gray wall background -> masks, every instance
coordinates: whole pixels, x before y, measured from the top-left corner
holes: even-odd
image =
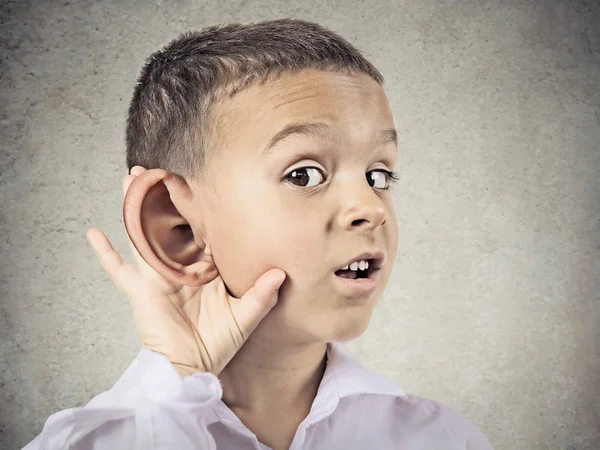
[[[391,377],[405,390],[453,405],[480,427],[497,449],[600,449],[600,4],[595,1],[449,1],[419,0],[355,2],[303,0],[291,2],[247,1],[34,1],[0,2],[1,249],[0,294],[0,449],[20,448],[39,434],[47,416],[59,410],[80,405],[112,386],[140,349],[129,304],[104,273],[84,235],[92,225],[105,231],[116,247],[131,262],[121,218],[125,111],[144,58],[184,31],[224,22],[290,17],[314,20],[339,32],[365,52],[383,72],[400,133],[402,180],[395,191],[401,238],[395,272],[367,333],[350,347],[366,366]]]

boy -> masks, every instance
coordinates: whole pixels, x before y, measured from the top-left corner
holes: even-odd
[[[136,323],[144,348],[115,386],[84,406],[52,414],[38,437],[25,449],[380,449],[491,449],[485,437],[457,411],[428,399],[407,395],[389,380],[364,370],[339,342],[356,338],[365,331],[376,303],[389,279],[398,245],[397,224],[389,185],[393,181],[398,139],[380,73],[353,46],[332,32],[307,21],[284,19],[251,24],[212,27],[180,37],[146,61],[131,102],[127,127],[127,163],[132,173],[124,179],[124,221],[141,272],[125,264],[102,232],[89,229],[88,238],[110,277],[132,302]]]

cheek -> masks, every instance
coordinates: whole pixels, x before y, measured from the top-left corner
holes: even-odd
[[[297,271],[297,266],[306,256],[306,251],[299,243],[305,241],[305,236],[299,236],[294,223],[286,223],[280,215],[269,213],[264,204],[242,205],[237,209],[228,208],[218,212],[219,221],[213,225],[213,229],[209,238],[216,266],[230,293],[238,298],[245,294],[254,284],[259,277],[271,268],[280,268],[290,275]]]
[[[242,227],[224,227],[215,243],[213,253],[216,265],[223,279],[231,294],[239,298],[249,290],[260,276],[272,268],[279,268],[286,272],[288,290],[292,285],[294,292],[303,286],[311,285],[315,282],[314,275],[318,274],[322,263],[316,255],[320,251],[315,247],[318,245],[315,238],[310,238],[306,227],[296,228],[292,223],[288,226],[270,222],[276,217],[271,216],[258,224],[247,221]]]
[[[382,274],[384,277],[383,282],[384,280],[383,287],[387,285],[390,276],[393,270],[394,263],[396,258],[399,244],[399,233],[397,220],[393,210],[392,209],[386,225],[385,235],[386,245],[386,258],[385,269]]]
[[[397,223],[394,223],[394,226],[392,231],[392,235],[391,239],[392,243],[391,248],[392,246],[390,258],[395,259],[397,255],[397,252],[399,244],[399,232]]]
[[[269,241],[264,239],[265,234],[259,230],[253,229],[248,222],[240,226],[230,225],[224,226],[214,234],[211,243],[214,261],[219,272],[231,294],[239,298],[249,290],[260,276],[269,269],[269,262],[272,258],[271,253],[267,247]]]
[[[398,247],[399,241],[399,234],[398,223],[394,205],[391,203],[389,211],[390,216],[388,221],[389,249],[391,254],[388,256],[392,259],[395,259]]]
[[[231,294],[239,298],[249,290],[258,278],[271,268],[279,268],[285,271],[294,285],[301,285],[313,282],[312,276],[320,270],[319,264],[323,265],[323,245],[318,238],[323,235],[321,209],[307,206],[306,199],[299,198],[288,190],[276,188],[259,177],[257,170],[234,174],[233,179],[221,180],[215,190],[220,195],[211,200],[208,210],[210,214],[210,227],[208,239],[212,249],[216,266]]]

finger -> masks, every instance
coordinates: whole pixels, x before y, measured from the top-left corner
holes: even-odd
[[[277,303],[279,295],[279,289],[287,276],[283,270],[279,269],[271,269],[260,277],[255,283],[253,287],[238,301],[232,301],[232,310],[245,339],[252,333],[256,327]]]
[[[129,298],[133,298],[132,294],[135,289],[135,285],[139,283],[140,277],[136,271],[122,259],[118,252],[114,248],[104,233],[100,230],[96,228],[88,229],[86,236],[89,242],[100,261],[105,271],[121,292]]]
[[[135,166],[131,168],[130,174],[137,176],[147,170],[144,167],[140,166]]]
[[[146,170],[146,169],[141,166],[133,166],[129,174],[124,177],[123,184],[123,186],[122,184],[124,196],[125,195],[132,181],[138,176]]]

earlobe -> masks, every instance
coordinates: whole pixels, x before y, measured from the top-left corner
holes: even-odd
[[[192,224],[181,213],[192,209],[187,207],[192,198],[191,191],[185,180],[167,171],[160,169],[151,169],[140,174],[134,179],[126,193],[123,206],[123,217],[126,230],[132,243],[146,263],[159,274],[173,283],[191,286],[200,286],[213,280],[218,274],[210,251],[206,252],[203,236],[194,236]],[[197,230],[201,227],[193,227]]]

